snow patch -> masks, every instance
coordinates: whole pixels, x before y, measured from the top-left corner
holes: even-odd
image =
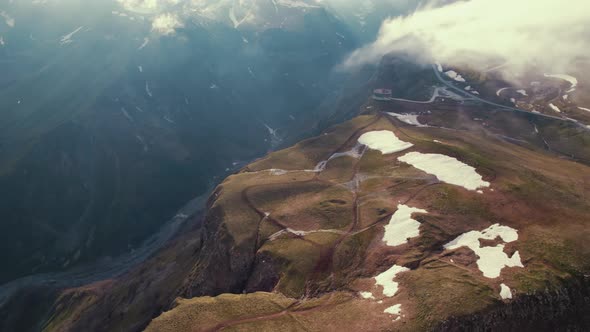
[[[578,107],[579,109],[590,112],[590,108]]]
[[[359,293],[362,298],[367,299],[375,299],[374,295],[370,292],[361,292]]]
[[[556,106],[552,103],[550,103],[549,106],[552,110],[556,112],[561,113],[561,110]]]
[[[419,229],[421,223],[411,218],[413,213],[428,213],[426,210],[410,207],[406,205],[400,204],[397,210],[391,218],[389,224],[385,226],[385,232],[382,240],[389,246],[398,246],[407,243],[409,238],[413,238],[419,236]]]
[[[401,114],[390,112],[389,111],[388,115],[392,116],[405,123],[411,125],[419,127],[429,127],[426,125],[421,124],[418,120],[418,115],[408,114]]]
[[[389,154],[405,150],[413,146],[413,144],[400,140],[393,132],[385,130],[381,131],[376,131],[368,132],[362,135],[358,140],[359,143],[367,146],[371,149],[381,151],[382,154]]]
[[[527,90],[521,89],[519,90],[516,91],[516,92],[524,96],[528,96],[528,95],[526,91]]]
[[[473,251],[478,257],[477,263],[478,267],[485,277],[490,278],[495,278],[499,277],[501,272],[504,267],[524,267],[521,260],[518,250],[510,258],[504,251],[505,244],[499,244],[493,247],[489,246],[485,247],[481,247],[480,239],[487,240],[494,240],[499,237],[503,242],[508,243],[515,242],[518,238],[518,231],[508,226],[503,226],[499,224],[495,224],[482,231],[471,231],[463,234],[458,237],[444,246],[445,249],[451,250],[463,247],[467,247]]]
[[[384,312],[392,315],[401,315],[401,304],[397,304],[395,305],[385,309]]]
[[[450,78],[456,81],[461,82],[466,82],[466,81],[461,75],[456,72],[452,70],[445,72],[445,74]]]
[[[468,190],[477,190],[477,189],[490,186],[489,182],[483,181],[482,176],[478,174],[474,168],[461,162],[455,158],[439,154],[425,154],[417,152],[411,152],[397,159],[403,162],[407,163],[425,172],[436,176],[440,181],[463,187]]]
[[[500,295],[502,299],[512,299],[512,293],[510,288],[506,285],[502,283],[500,286],[501,286],[501,288]]]
[[[398,274],[404,272],[409,271],[409,269],[398,265],[391,266],[391,268],[375,277],[376,284],[383,287],[383,294],[388,297],[392,297],[398,292],[399,288],[399,283],[395,282],[394,279]]]

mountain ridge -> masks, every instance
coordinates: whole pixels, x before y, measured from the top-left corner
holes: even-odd
[[[104,321],[100,312],[115,303],[125,327],[140,308],[149,306],[145,297],[155,293],[152,287],[192,300],[178,300],[160,308],[173,309],[151,323],[147,330],[193,330],[196,325],[205,330],[244,324],[255,329],[271,329],[292,324],[280,318],[289,316],[289,310],[311,317],[306,326],[312,330],[338,328],[315,316],[333,315],[337,307],[351,317],[365,317],[358,322],[372,322],[365,328],[426,329],[454,330],[466,324],[491,324],[485,326],[498,327],[494,317],[507,315],[509,327],[528,322],[521,315],[540,320],[543,309],[527,312],[521,309],[549,299],[566,306],[552,317],[576,317],[575,305],[588,305],[583,299],[588,269],[583,263],[589,253],[582,250],[585,203],[574,196],[588,188],[575,179],[566,180],[566,173],[572,170],[585,178],[589,176],[588,166],[555,158],[545,152],[531,150],[496,138],[466,131],[412,127],[386,114],[378,114],[362,116],[288,149],[276,152],[250,165],[226,180],[211,196],[203,227],[197,234],[185,234],[185,240],[172,244],[167,254],[158,254],[161,267],[168,266],[170,258],[182,253],[185,268],[148,268],[146,277],[127,276],[124,283],[145,284],[131,295],[125,286],[96,286],[97,298],[78,314],[60,309],[48,330],[67,330],[67,322],[79,321],[68,328],[75,331],[78,323],[102,331],[96,323]],[[346,154],[321,163],[337,153],[346,152],[362,133],[377,130],[390,130],[425,152],[443,151],[476,168],[493,187],[480,194],[435,181],[405,166],[399,170],[401,179],[387,179],[392,158],[367,149],[358,166],[360,170],[377,178],[363,176],[362,196],[378,193],[360,206],[361,221],[354,222],[350,213],[352,196],[346,186],[321,184],[326,181],[346,184],[354,173],[355,156]],[[513,299],[502,305],[498,280],[477,276],[474,254],[468,250],[441,251],[441,245],[468,230],[481,230],[494,222],[517,226],[518,241],[507,246],[508,252],[521,251],[523,267],[507,268],[501,279],[516,293]],[[397,249],[380,244],[382,225],[394,215],[399,199],[405,204],[424,208],[429,214],[414,217],[420,224],[420,236]],[[371,287],[371,280],[393,263],[410,269],[395,279],[401,292],[393,297],[402,307],[401,322],[391,322],[397,316],[379,312],[393,303],[387,296],[373,300],[364,297],[364,291],[378,297],[379,290]],[[538,207],[539,196],[546,199],[554,193],[567,196],[572,205],[568,207],[553,203]],[[162,274],[176,280],[176,287],[159,278],[156,285],[146,288],[145,280]],[[437,294],[436,290],[442,276],[446,276],[449,289]],[[73,290],[83,299],[96,292],[83,289]],[[285,303],[281,312],[266,306],[274,301]],[[554,223],[558,215],[576,222],[563,225]],[[443,305],[455,301],[472,304],[461,308]],[[503,156],[502,161],[486,160],[485,155]],[[346,229],[355,224],[362,228],[352,233]],[[467,285],[472,285],[449,298],[445,297]],[[353,321],[341,320],[345,327],[355,326]],[[560,236],[565,236],[571,244],[564,246]],[[498,240],[493,240],[483,246],[495,246]],[[487,149],[471,150],[482,143]],[[526,164],[514,164],[515,160],[527,160]],[[132,315],[123,308],[127,306],[136,313]],[[247,308],[260,308],[254,314]],[[200,309],[207,302],[205,313]]]

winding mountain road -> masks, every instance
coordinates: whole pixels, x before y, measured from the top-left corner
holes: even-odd
[[[468,93],[462,89],[454,85],[450,82],[442,77],[441,73],[438,70],[436,65],[432,65],[432,68],[438,80],[446,86],[452,89],[461,96],[476,100],[482,103],[493,106],[498,107],[499,111],[512,112],[516,112],[539,117],[568,122],[575,124],[580,127],[586,130],[590,130],[590,128],[583,124],[579,122],[572,119],[548,115],[540,113],[535,113],[527,111],[517,108],[504,105],[487,100],[472,94]]]

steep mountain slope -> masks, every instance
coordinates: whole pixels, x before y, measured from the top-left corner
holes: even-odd
[[[202,257],[185,293],[197,298],[178,301],[176,308],[153,321],[147,331],[219,330],[225,328],[240,330],[274,330],[278,328],[298,330],[398,330],[451,329],[460,327],[461,318],[476,314],[503,315],[502,320],[482,319],[478,328],[525,327],[556,328],[565,321],[573,328],[588,325],[582,313],[588,308],[587,296],[590,253],[584,244],[588,238],[588,202],[585,198],[589,191],[590,169],[587,165],[560,159],[536,149],[518,147],[494,136],[441,128],[415,128],[381,113],[356,118],[326,134],[260,160],[228,179],[218,188],[206,222],[213,221],[216,237],[204,250],[228,255]],[[452,167],[450,176],[444,173],[445,163],[409,165],[413,156],[450,156],[471,167]],[[368,148],[358,147],[361,134],[383,132],[395,134],[368,144]],[[223,295],[214,298],[197,296],[229,292],[240,294],[242,289],[248,295]],[[381,149],[390,144],[393,152],[384,154],[370,147]],[[393,137],[414,145],[404,149]],[[545,306],[529,311],[531,304]]]
[[[180,11],[184,23],[172,33],[162,35],[152,22],[157,13],[127,10],[116,2],[91,1],[86,5],[70,0],[31,3],[17,2],[3,4],[1,10],[11,17],[13,24],[0,23],[4,43],[0,48],[0,171],[0,235],[0,258],[12,267],[0,271],[0,283],[34,273],[67,269],[79,264],[135,251],[190,199],[204,193],[222,177],[240,168],[245,162],[315,130],[324,114],[329,114],[342,97],[342,76],[333,74],[332,69],[355,45],[354,39],[345,26],[322,8],[286,8],[279,12],[281,19],[289,18],[293,24],[285,27],[258,22],[236,28],[223,18],[209,17],[181,8],[170,7],[171,12]]]
[[[588,139],[587,133],[572,125],[561,126],[556,122],[490,110],[444,107],[445,103],[429,104],[431,112],[416,116],[415,122],[401,116],[405,103],[370,101],[362,108],[366,114],[332,128],[321,135],[260,159],[225,180],[210,197],[205,219],[196,218],[183,229],[179,238],[137,269],[119,278],[63,291],[42,300],[50,311],[42,328],[47,331],[79,331],[142,330],[153,316],[147,331],[280,330],[402,330],[521,329],[554,330],[558,328],[587,329],[589,254],[587,246],[590,173],[588,162],[571,160],[547,149],[532,136],[519,137],[533,121],[540,132],[577,133]],[[488,116],[489,125],[472,119],[474,111]],[[587,143],[574,146],[579,153],[588,153]],[[13,298],[14,309],[27,293]]]

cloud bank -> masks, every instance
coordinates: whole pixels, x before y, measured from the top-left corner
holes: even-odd
[[[344,66],[351,67],[378,62],[384,54],[395,52],[408,53],[421,61],[428,62],[436,60],[448,63],[467,61],[476,65],[484,65],[491,58],[509,60],[512,65],[523,67],[532,63],[548,68],[565,69],[575,60],[587,56],[590,49],[590,7],[586,0],[570,0],[566,2],[555,0],[471,0],[455,2],[440,6],[423,6],[411,15],[389,19],[383,23],[376,41],[371,44],[356,51],[347,59]]]

